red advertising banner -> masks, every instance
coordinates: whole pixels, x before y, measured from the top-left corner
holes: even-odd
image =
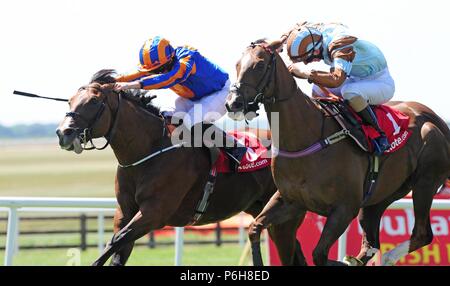
[[[450,237],[449,233],[450,225],[450,210],[431,210],[431,224],[434,234],[434,238],[432,243],[408,255],[400,260],[396,265],[450,265]],[[381,249],[381,253],[391,250],[398,244],[410,239],[410,235],[414,225],[414,214],[413,209],[393,210],[388,209],[382,217],[380,235]],[[297,233],[297,237],[300,241],[303,252],[309,265],[313,265],[312,258],[312,252],[318,241],[326,219],[313,213],[307,213],[304,221]],[[359,253],[361,244],[361,229],[356,218],[348,228],[347,239],[346,254],[355,256]],[[276,249],[272,241],[269,242],[270,265],[281,265]],[[448,188],[435,197],[435,199],[450,199],[450,188]],[[330,250],[330,259],[337,259],[337,241]]]

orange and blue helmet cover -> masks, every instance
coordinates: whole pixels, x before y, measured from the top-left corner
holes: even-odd
[[[139,52],[139,56],[140,64],[139,69],[142,71],[151,71],[157,69],[171,60],[175,53],[175,51],[168,40],[157,35],[156,37],[148,39],[143,45]]]

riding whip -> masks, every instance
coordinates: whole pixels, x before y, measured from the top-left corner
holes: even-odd
[[[68,102],[68,99],[58,98],[48,97],[40,96],[35,94],[19,91],[14,90],[13,94],[15,94],[28,97],[39,98],[48,99],[58,101]]]

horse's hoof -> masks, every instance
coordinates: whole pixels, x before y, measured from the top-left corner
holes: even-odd
[[[333,260],[328,260],[326,264],[326,266],[348,266],[348,265],[342,262]]]
[[[351,256],[345,256],[343,260],[343,264],[344,263],[349,266],[364,266],[363,262],[359,259],[355,257]]]
[[[391,257],[391,256],[384,254],[382,257],[381,261],[381,265],[384,266],[394,266],[396,264],[396,260]]]

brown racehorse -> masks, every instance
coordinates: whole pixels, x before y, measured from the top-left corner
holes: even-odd
[[[167,226],[185,226],[189,224],[195,213],[196,206],[203,196],[203,191],[209,175],[210,165],[209,152],[203,148],[175,148],[134,167],[117,167],[115,190],[118,203],[114,219],[114,236],[94,265],[103,265],[113,255],[111,265],[124,265],[131,253],[135,240],[154,230]],[[82,88],[69,100],[70,110],[58,127],[59,144],[63,149],[81,152],[80,136],[87,140],[105,136],[111,145],[119,164],[126,165],[137,161],[154,152],[172,145],[169,136],[164,132],[165,125],[158,108],[151,106],[144,109],[134,97],[126,92],[115,92],[112,88],[114,80],[112,70],[103,70],[96,74],[90,84]],[[276,191],[269,167],[250,173],[233,173],[219,174],[206,211],[194,225],[201,225],[223,220],[243,211],[256,216]],[[299,218],[294,218],[283,224],[275,225],[268,232],[277,245],[283,263],[287,265],[304,264],[304,258],[294,255],[301,252],[295,238],[295,230],[299,224]]]
[[[272,170],[275,182],[288,208],[279,207],[277,201],[269,202],[280,210],[273,211],[268,206],[253,224],[253,242],[257,242],[258,231],[267,225],[264,219],[278,217],[278,222],[291,216],[303,216],[307,210],[328,217],[319,241],[313,252],[313,260],[316,265],[337,265],[342,264],[328,259],[329,250],[360,210],[359,221],[364,233],[361,251],[356,261],[366,264],[380,248],[379,236],[380,218],[387,207],[396,200],[401,198],[412,189],[414,206],[415,223],[411,238],[383,256],[382,260],[384,264],[393,264],[403,256],[431,243],[433,237],[429,214],[434,194],[450,174],[450,132],[446,124],[431,109],[417,102],[392,102],[388,104],[411,117],[409,127],[413,133],[406,145],[391,155],[381,156],[379,177],[372,195],[363,206],[363,188],[369,164],[369,155],[363,152],[350,140],[346,139],[319,152],[300,158],[287,158],[288,156],[274,155],[272,162]],[[272,136],[272,143],[274,147],[286,154],[303,150],[341,129],[332,118],[324,116],[313,101],[301,91],[276,50],[281,46],[280,41],[269,43],[254,43],[246,49],[237,64],[237,83],[232,86],[226,106],[230,112],[247,112],[258,108],[258,103],[263,103],[271,126],[272,133],[279,130],[279,138]],[[277,113],[279,117],[278,123],[272,120],[271,113]],[[276,214],[285,211],[282,216]]]

